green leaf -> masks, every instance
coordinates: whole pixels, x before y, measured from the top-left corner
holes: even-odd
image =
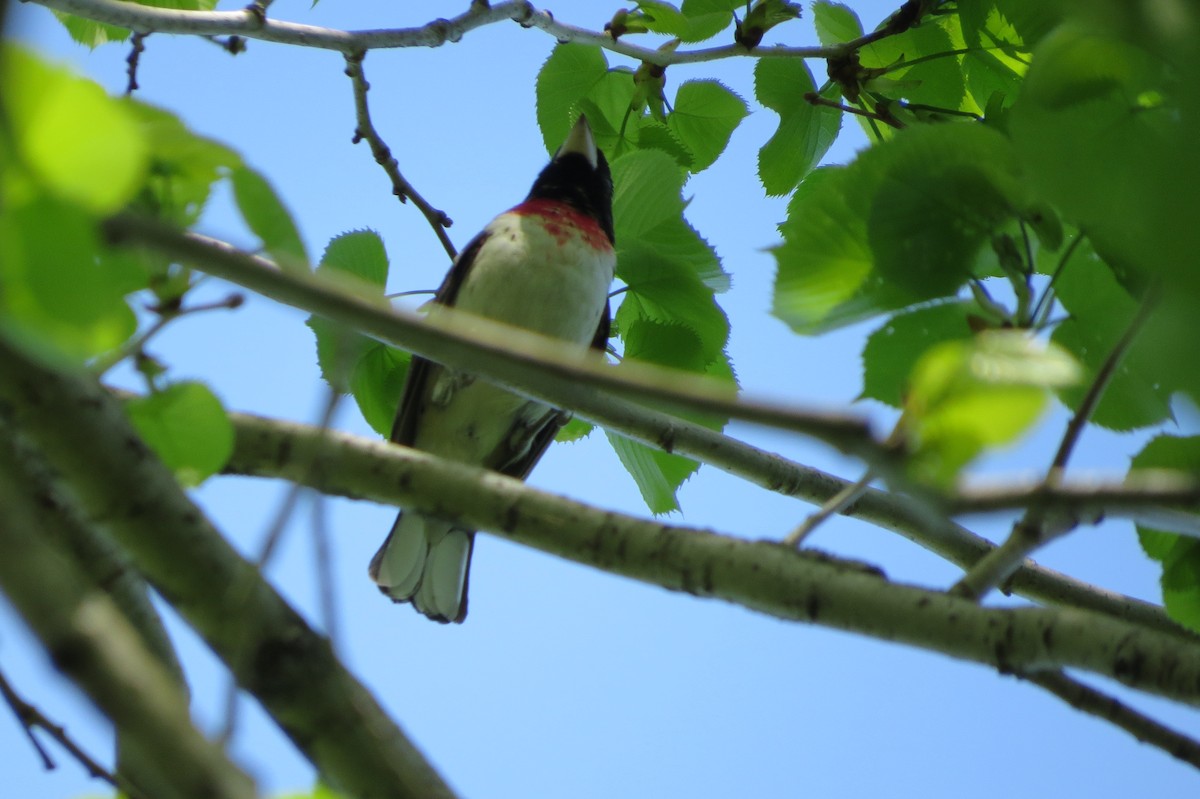
[[[389,263],[384,244],[378,233],[372,230],[359,230],[341,234],[329,242],[317,270],[327,274],[352,275],[381,291],[385,287],[389,270]]]
[[[1161,581],[1164,605],[1170,618],[1195,631],[1200,631],[1200,540],[1139,525],[1137,529],[1142,546],[1150,557],[1161,562],[1163,570]],[[1180,471],[1195,477],[1200,475],[1200,437],[1173,437],[1164,435],[1153,439],[1132,461],[1130,470],[1165,469]]]
[[[799,59],[760,59],[755,67],[755,94],[760,103],[776,112],[780,117],[780,126],[758,153],[758,174],[768,195],[783,195],[791,191],[819,162],[836,138],[841,126],[841,112],[831,108],[813,105],[805,99],[805,94],[816,90],[812,75],[804,61]]]
[[[622,338],[624,342],[624,357],[636,360],[700,373],[704,373],[713,360],[699,336],[690,328],[678,323],[663,322],[645,317],[636,317],[628,320],[627,326],[622,327]]]
[[[864,35],[862,25],[856,13],[845,4],[819,0],[813,3],[813,19],[819,41],[823,45],[828,46],[851,41]]]
[[[682,198],[684,174],[668,155],[662,152],[649,150],[629,154],[612,163],[614,183],[614,218],[616,238],[618,245],[618,277],[628,280],[622,265],[628,257],[631,264],[637,252],[642,257],[656,256],[664,263],[673,263],[693,273],[713,292],[722,292],[728,289],[730,280],[714,250],[685,220],[683,213],[686,204]]]
[[[953,302],[927,306],[895,315],[869,336],[862,354],[863,366],[863,386],[862,397],[878,400],[894,407],[901,407],[906,387],[916,363],[924,353],[936,345],[944,342],[966,340],[973,336],[968,320],[974,308],[970,302]]]
[[[560,430],[556,436],[555,441],[560,442],[571,443],[582,439],[590,435],[595,426],[591,423],[577,417],[572,416],[568,422]]]
[[[1046,405],[1048,390],[1078,381],[1079,369],[1069,355],[1052,345],[1044,345],[1021,331],[988,331],[968,340],[947,341],[931,348],[917,361],[905,400],[902,424],[912,447],[911,468],[916,479],[943,485],[953,482],[962,468],[988,448],[1012,442],[1035,423]]]
[[[943,17],[930,17],[920,25],[900,34],[883,38],[863,48],[860,52],[861,66],[871,69],[887,69],[884,75],[866,81],[864,88],[890,100],[904,100],[937,108],[956,110],[963,104],[966,93],[959,55],[947,55],[955,50],[951,29],[957,33],[957,15],[947,15]],[[870,138],[876,138],[870,122],[862,117],[856,117]],[[895,134],[893,128],[879,124],[878,129],[885,139]]]
[[[678,35],[681,41],[689,43],[698,42],[711,38],[727,28],[733,20],[733,10],[744,7],[744,0],[684,0],[680,9],[688,21],[688,29]]]
[[[802,12],[801,6],[788,0],[755,0],[743,20],[735,21],[735,42],[752,49],[760,44],[765,34],[778,25],[800,17]]]
[[[1190,115],[1180,113],[1180,103],[1188,102],[1191,93],[1166,71],[1160,55],[1141,50],[1119,37],[1090,26],[1065,24],[1046,36],[1035,51],[1022,94],[1009,113],[1009,130],[1032,181],[1069,221],[1086,230],[1106,260],[1148,274],[1163,273],[1180,277],[1194,290],[1198,284],[1194,265],[1195,253],[1200,246],[1200,230],[1193,223],[1192,205],[1200,162],[1195,146],[1197,127]]]
[[[725,149],[733,132],[748,112],[745,101],[716,80],[696,80],[683,83],[677,92],[673,109],[667,121],[669,128],[694,156],[690,171],[696,173],[710,166]]]
[[[144,177],[147,165],[147,141],[123,102],[109,98],[98,84],[71,75],[67,70],[51,66],[17,47],[8,47],[0,57],[0,73],[5,75],[5,93],[0,102],[11,124],[16,145],[24,165],[52,192],[97,214],[113,213],[130,200]]]
[[[1056,296],[1070,317],[1056,327],[1051,340],[1073,355],[1084,367],[1088,377],[1082,384],[1060,391],[1061,400],[1070,408],[1078,409],[1090,384],[1137,313],[1139,303],[1119,284],[1111,269],[1084,243],[1055,282]],[[1104,428],[1126,431],[1154,424],[1170,417],[1170,397],[1178,386],[1178,368],[1158,369],[1158,346],[1144,328],[1111,377],[1106,389],[1090,420]],[[1152,319],[1147,323],[1152,329],[1157,321]]]
[[[536,84],[536,110],[538,124],[548,151],[554,152],[565,139],[578,114],[576,108],[579,101],[588,96],[597,83],[608,74],[607,62],[599,47],[568,43],[557,45],[538,73]]]
[[[778,265],[773,313],[802,334],[821,332],[884,312],[955,294],[972,274],[980,246],[1027,204],[1017,161],[1005,137],[980,125],[953,125],[913,127],[867,150],[846,168],[814,170],[799,186],[789,204],[787,220],[779,227],[785,241],[773,250]]]
[[[684,266],[670,261],[662,261],[656,252],[642,247],[621,250],[622,278],[628,286],[616,315],[618,326],[624,334],[636,320],[649,320],[668,325],[682,326],[691,332],[699,343],[705,365],[715,360],[723,350],[728,338],[729,326],[725,314],[716,303],[712,291]],[[680,361],[668,364],[682,369],[695,355],[680,353]]]
[[[857,183],[867,181],[861,167],[824,167],[811,172],[798,187],[788,207],[787,219],[780,227],[784,242],[771,250],[777,263],[772,313],[798,333],[811,334],[827,331],[908,304],[908,299],[895,289],[884,284],[874,270],[874,259],[867,240],[865,203],[861,199],[864,193],[849,190]]]
[[[109,42],[121,43],[127,40],[132,32],[128,29],[65,13],[57,10],[51,11],[67,31],[73,40],[92,49]]]
[[[653,149],[661,150],[669,155],[679,167],[690,171],[694,159],[692,154],[666,125],[652,120],[647,120],[639,127],[636,149],[642,150]]]
[[[110,42],[121,42],[126,40],[131,32],[127,29],[99,22],[54,10],[55,15],[68,31],[74,40],[91,48]],[[147,6],[194,11],[211,11],[216,5],[216,0],[138,0],[138,4]]]
[[[976,253],[1004,221],[1016,214],[1021,201],[1018,163],[1007,138],[985,127],[976,125],[946,125],[915,128],[901,133],[886,147],[873,148],[883,160],[883,179],[875,189],[868,217],[868,237],[880,276],[910,292],[915,298],[926,299],[953,294],[968,279]]]
[[[204,384],[196,382],[180,382],[147,396],[131,399],[125,406],[130,419],[144,440],[165,464],[174,471],[178,480],[185,486],[195,486],[222,469],[233,452],[234,430],[219,400]]]
[[[310,263],[306,249],[291,215],[268,181],[258,172],[246,166],[239,166],[232,171],[231,179],[235,200],[246,224],[260,239],[264,248],[285,271],[296,271],[307,272]]]
[[[656,515],[668,513],[679,509],[675,491],[698,469],[698,463],[689,459],[651,448],[613,432],[605,431],[606,436],[625,468],[634,479],[650,511]]]
[[[817,169],[800,185],[788,207],[788,218],[780,227],[785,242],[773,250],[778,264],[774,313],[801,334],[819,332],[922,301],[954,295],[972,273],[976,251],[1022,202],[1016,162],[1004,137],[975,124],[914,127],[862,153],[847,169]]]
[[[384,436],[390,436],[412,356],[405,351],[375,342],[364,351],[355,364],[349,380],[349,387],[364,418],[376,432]]]
[[[361,382],[380,372],[368,369],[360,373],[357,365],[374,350],[384,346],[343,326],[312,315],[306,322],[316,337],[318,363],[325,380],[338,391],[354,391],[357,400],[360,391],[366,399],[366,403],[373,408],[370,397],[386,396],[390,389],[383,385],[367,386]],[[375,231],[365,230],[345,233],[330,240],[316,274],[335,280],[366,297],[377,298],[382,296],[388,272],[388,261],[383,242]],[[372,357],[380,361],[384,357],[376,352]],[[357,378],[359,391],[352,384]],[[365,400],[359,400],[361,409]],[[396,412],[394,404],[390,413]]]
[[[678,36],[686,32],[689,26],[687,19],[679,9],[673,5],[659,0],[639,0],[636,4],[637,9],[641,14],[640,22],[650,31],[674,36]]]

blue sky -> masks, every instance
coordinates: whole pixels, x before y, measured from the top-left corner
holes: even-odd
[[[366,577],[366,564],[390,524],[394,509],[334,499],[325,506],[333,538],[341,655],[455,787],[466,797],[626,797],[762,795],[1009,796],[1170,794],[1195,786],[1194,771],[1026,685],[947,657],[795,624],[617,578],[483,535],[478,540],[471,579],[471,617],[463,626],[443,627],[382,599]],[[439,244],[415,209],[397,203],[365,144],[353,145],[353,101],[339,54],[254,42],[236,59],[206,41],[154,35],[142,58],[140,98],[176,111],[196,131],[224,141],[270,178],[294,213],[313,254],[340,232],[371,227],[382,235],[391,258],[391,290],[435,288],[448,265]],[[520,200],[546,157],[534,115],[534,80],[555,42],[543,33],[508,23],[473,32],[453,46],[371,53],[365,62],[375,123],[413,185],[456,221],[450,235],[460,247],[495,214]],[[667,96],[685,79],[717,76],[754,107],[719,162],[686,185],[689,221],[718,249],[735,287],[720,299],[732,322],[731,355],[744,389],[751,394],[842,408],[859,392],[862,326],[815,340],[797,337],[769,314],[776,223],[784,217],[784,200],[764,198],[754,170],[757,151],[778,119],[754,104],[751,59],[670,68]],[[208,380],[229,408],[313,422],[326,399],[304,315],[253,297],[241,310],[183,319],[151,347],[179,377]],[[782,537],[810,508],[706,467],[681,490],[684,522],[752,538]],[[19,690],[94,752],[106,755],[111,734],[70,685],[58,678],[10,609],[0,599],[0,664]],[[1126,523],[1079,531],[1040,554],[1042,562],[1118,591],[1157,600],[1156,576]],[[625,512],[646,515],[638,492],[600,435],[553,448],[530,480],[541,488]],[[813,545],[881,564],[892,578],[944,588],[958,570],[890,533],[838,518],[814,535]],[[279,482],[214,479],[194,494],[213,519],[246,553],[255,551],[286,491]],[[56,772],[46,773],[14,720],[0,712],[0,740],[8,796],[58,798],[105,792],[64,755]],[[267,793],[308,787],[313,772],[252,702],[246,702],[234,751]],[[124,88],[125,46],[90,51],[72,44],[47,9],[11,3],[10,30],[55,59],[72,63],[115,93]],[[459,11],[459,4],[301,3],[280,0],[270,10],[281,19],[346,28],[407,26]],[[317,619],[311,527],[313,502],[304,502],[268,575],[283,595]],[[201,641],[170,618],[193,685],[195,716],[207,730],[220,723],[225,679]],[[852,479],[860,467],[796,436],[736,425],[729,433]],[[989,472],[1032,475],[1047,462],[1065,417],[1060,411],[1025,446],[984,463]],[[1121,470],[1135,440],[1089,432],[1075,458],[1084,470]],[[204,216],[202,232],[242,244],[252,243],[221,195]],[[596,28],[619,3],[555,2],[557,19]],[[1191,734],[1200,734],[1200,715],[1138,696],[1137,703]],[[850,123],[827,160],[844,163],[865,140]],[[348,401],[335,420],[339,429],[374,436]],[[777,30],[791,44],[816,42],[808,18]],[[892,9],[891,3],[852,4],[870,26]],[[1004,520],[986,519],[972,526],[986,535],[1002,535]],[[884,429],[892,416],[882,407],[859,404]],[[212,280],[204,294],[221,297],[231,289]]]

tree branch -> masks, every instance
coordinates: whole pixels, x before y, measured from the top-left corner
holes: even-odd
[[[149,770],[154,785],[164,799],[188,799],[202,795],[218,799],[251,799],[255,794],[251,780],[193,726],[182,691],[107,596],[95,589],[61,546],[39,533],[36,486],[31,485],[8,446],[0,446],[0,563],[0,586],[51,656],[57,668],[73,679],[112,722],[138,763]],[[3,362],[8,373],[9,359],[0,357]],[[137,784],[139,794],[149,786]]]
[[[452,261],[458,253],[445,230],[453,223],[446,213],[435,208],[418,193],[400,171],[397,161],[371,121],[367,95],[369,88],[363,69],[364,52],[346,56],[346,75],[352,80],[357,122],[354,138],[355,144],[364,139],[368,142],[375,159],[391,179],[394,194],[403,202],[410,198],[425,217]]]
[[[783,619],[810,622],[937,651],[1009,672],[1075,667],[1099,673],[1139,688],[1200,706],[1200,641],[1145,629],[1095,613],[1070,609],[989,609],[943,593],[888,582],[876,568],[770,542],[752,542],[697,529],[638,519],[536,491],[516,480],[386,443],[367,442],[332,431],[323,439],[304,432],[306,428],[279,422],[254,427],[241,417],[230,471],[301,481],[324,492],[400,505],[474,529],[481,529],[587,565],[677,591],[724,600]]]
[[[840,45],[805,47],[759,47],[750,49],[738,44],[670,52],[612,39],[609,35],[556,21],[548,12],[536,9],[529,1],[503,2],[490,5],[473,3],[467,12],[451,19],[436,19],[421,27],[348,31],[269,19],[251,7],[238,11],[184,11],[110,0],[30,0],[45,7],[145,33],[154,32],[210,36],[231,34],[250,39],[339,51],[347,56],[372,50],[408,47],[436,47],[460,40],[467,32],[510,19],[525,27],[540,29],[559,41],[596,45],[639,61],[661,66],[706,62],[736,57],[773,58],[832,58],[882,38],[879,31]]]
[[[1097,717],[1126,731],[1140,742],[1151,745],[1200,770],[1200,742],[1162,724],[1111,696],[1071,678],[1060,671],[1047,671],[1028,674],[1018,673],[1018,677],[1038,685],[1063,700],[1076,709]]]
[[[343,287],[283,274],[269,262],[210,239],[169,230],[132,219],[138,225],[127,232],[135,241],[150,242],[172,257],[189,260],[202,268],[206,262],[213,273],[250,287],[275,300],[335,318],[356,329],[370,320],[386,339],[439,359],[452,357],[495,380],[541,390],[540,397],[560,407],[570,407],[602,425],[669,452],[680,452],[752,481],[772,491],[820,503],[847,487],[846,481],[815,469],[810,469],[695,424],[595,391],[590,372],[579,368],[577,359],[564,359],[556,345],[522,347],[524,355],[514,357],[506,348],[537,339],[505,327],[505,349],[497,348],[494,338],[436,326],[402,310],[390,313],[383,307],[347,293]],[[871,489],[844,512],[849,516],[862,518],[900,534],[966,569],[994,548],[991,543],[951,522],[929,505],[911,497]],[[1096,588],[1029,562],[1014,577],[1013,590],[1041,601],[1099,611],[1162,631],[1175,633],[1179,629],[1155,606]],[[816,414],[808,418],[815,430],[826,418],[836,421],[835,434],[857,435],[866,430],[865,423],[852,417]],[[602,375],[605,380],[617,379],[637,364],[625,364]],[[673,374],[667,388],[680,388]],[[564,378],[552,379],[567,364]],[[721,384],[718,389],[724,397],[729,387]],[[141,237],[141,230],[148,229],[153,236]],[[129,218],[122,218],[110,224],[124,224]]]
[[[1078,518],[1055,511],[1052,515],[1049,508],[1031,507],[1014,523],[1011,533],[1003,543],[975,565],[949,590],[957,595],[979,600],[992,588],[1003,582],[1035,549],[1078,526]],[[1048,487],[1059,482],[1080,435],[1093,414],[1118,367],[1155,305],[1155,291],[1151,290],[1099,369],[1075,413],[1069,421],[1063,438],[1044,481]]]
[[[109,219],[104,226],[111,239],[120,244],[145,246],[169,257],[186,261],[202,271],[239,284],[274,300],[327,318],[430,359],[480,375],[516,391],[604,422],[595,394],[598,389],[641,404],[665,406],[738,419],[812,436],[848,454],[865,460],[887,479],[902,479],[902,452],[875,439],[866,420],[855,415],[808,410],[776,403],[736,398],[736,389],[726,383],[701,376],[630,362],[611,367],[595,354],[563,355],[561,342],[466,314],[448,311],[434,320],[366,298],[322,277],[286,274],[266,259],[241,252],[230,245],[197,234],[178,231],[140,217],[124,214]]]
[[[87,376],[45,366],[0,337],[0,396],[18,424],[69,484],[90,517],[105,519],[113,534],[164,597],[197,629],[247,690],[254,694],[298,747],[334,787],[354,796],[448,798],[454,795],[373,698],[338,662],[326,640],[312,631],[247,562],[235,552],[178,485],[172,473],[149,451],[135,432],[117,400]],[[22,574],[21,559],[9,557],[14,550],[4,547],[0,565]],[[40,585],[35,596],[55,597],[54,589]],[[247,655],[242,644],[248,640],[253,648]],[[14,525],[0,525],[1,533]]]
[[[57,767],[55,763],[33,732],[34,728],[42,729],[61,746],[94,778],[102,780],[132,799],[143,799],[143,795],[134,784],[109,771],[79,746],[66,732],[63,726],[55,723],[48,718],[36,707],[20,697],[2,672],[0,672],[0,693],[24,729],[27,736],[43,761],[44,766],[48,771]]]

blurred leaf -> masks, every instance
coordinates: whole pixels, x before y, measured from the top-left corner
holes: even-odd
[[[264,248],[285,271],[307,272],[310,262],[307,251],[292,217],[271,185],[260,173],[246,166],[238,166],[232,172],[231,179],[235,200],[245,222],[260,239]]]
[[[242,163],[240,156],[226,146],[193,133],[174,114],[137,101],[128,101],[127,107],[136,120],[149,146],[149,164],[146,179],[133,204],[137,210],[183,227],[189,227],[197,221],[216,181]]]
[[[1190,629],[1200,632],[1200,540],[1160,531],[1140,525],[1137,528],[1140,541],[1148,556],[1163,563],[1161,584],[1165,608],[1171,618]],[[1167,469],[1181,471],[1200,478],[1200,437],[1173,437],[1164,435],[1151,440],[1142,451],[1132,459],[1131,470],[1154,469]]]
[[[8,47],[0,56],[0,72],[6,76],[5,92],[0,101],[11,124],[16,146],[24,165],[51,191],[100,215],[118,210],[135,194],[147,168],[147,141],[123,102],[109,98],[99,85],[53,66],[16,47]]]
[[[571,443],[582,439],[590,435],[595,426],[591,423],[577,417],[572,416],[570,420],[560,430],[555,439],[558,442]]]
[[[181,381],[155,393],[128,401],[125,406],[130,419],[144,440],[165,464],[174,471],[178,480],[185,486],[196,486],[222,469],[233,451],[234,435],[233,428],[219,400],[203,383]]]
[[[780,115],[779,127],[758,153],[758,174],[768,195],[784,195],[791,191],[818,163],[828,150],[840,130],[842,113],[836,109],[816,106],[805,99],[805,94],[816,90],[813,78],[805,62],[799,59],[760,59],[755,66],[755,93],[759,102]]]
[[[1022,199],[1018,163],[1007,138],[983,126],[959,124],[916,128],[901,133],[886,147],[872,148],[882,160],[882,181],[875,187],[868,218],[868,236],[878,271],[884,279],[909,291],[915,298],[926,299],[953,294],[970,274],[975,254],[1000,224],[1017,213]]]
[[[713,164],[727,146],[733,132],[748,112],[744,100],[718,82],[709,80],[687,81],[679,87],[672,111],[667,120],[668,127],[688,149],[692,155],[691,173],[699,172]]]
[[[863,386],[862,397],[878,400],[894,407],[902,407],[905,389],[916,363],[925,352],[941,342],[970,339],[973,335],[968,320],[975,307],[971,302],[951,302],[923,307],[895,315],[869,336],[862,353],[863,369]]]
[[[772,313],[798,333],[814,335],[910,303],[903,294],[883,283],[874,271],[874,259],[867,240],[865,203],[861,192],[851,192],[853,184],[867,180],[862,167],[823,167],[810,172],[797,188],[788,206],[786,221],[780,225],[783,243],[771,249],[777,263]]]
[[[98,259],[98,253],[107,252],[101,245],[93,218],[82,209],[61,199],[41,195],[0,210],[0,318],[4,323],[49,341],[72,358],[79,361],[119,346],[136,331],[136,320],[123,295],[138,284],[138,277],[127,261]]]
[[[1049,389],[1071,384],[1079,379],[1079,368],[1067,353],[1052,345],[1044,345],[1022,331],[987,331],[968,340],[946,341],[931,348],[916,363],[905,399],[902,424],[912,447],[911,469],[918,479],[939,484],[952,483],[960,470],[986,449],[1011,442],[1033,426],[1045,407]]]

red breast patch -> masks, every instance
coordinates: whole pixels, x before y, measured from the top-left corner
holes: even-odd
[[[596,220],[580,212],[569,205],[555,200],[533,199],[514,207],[510,212],[522,216],[536,216],[541,217],[545,230],[561,244],[565,244],[570,237],[577,236],[597,251],[611,251],[612,245]]]

